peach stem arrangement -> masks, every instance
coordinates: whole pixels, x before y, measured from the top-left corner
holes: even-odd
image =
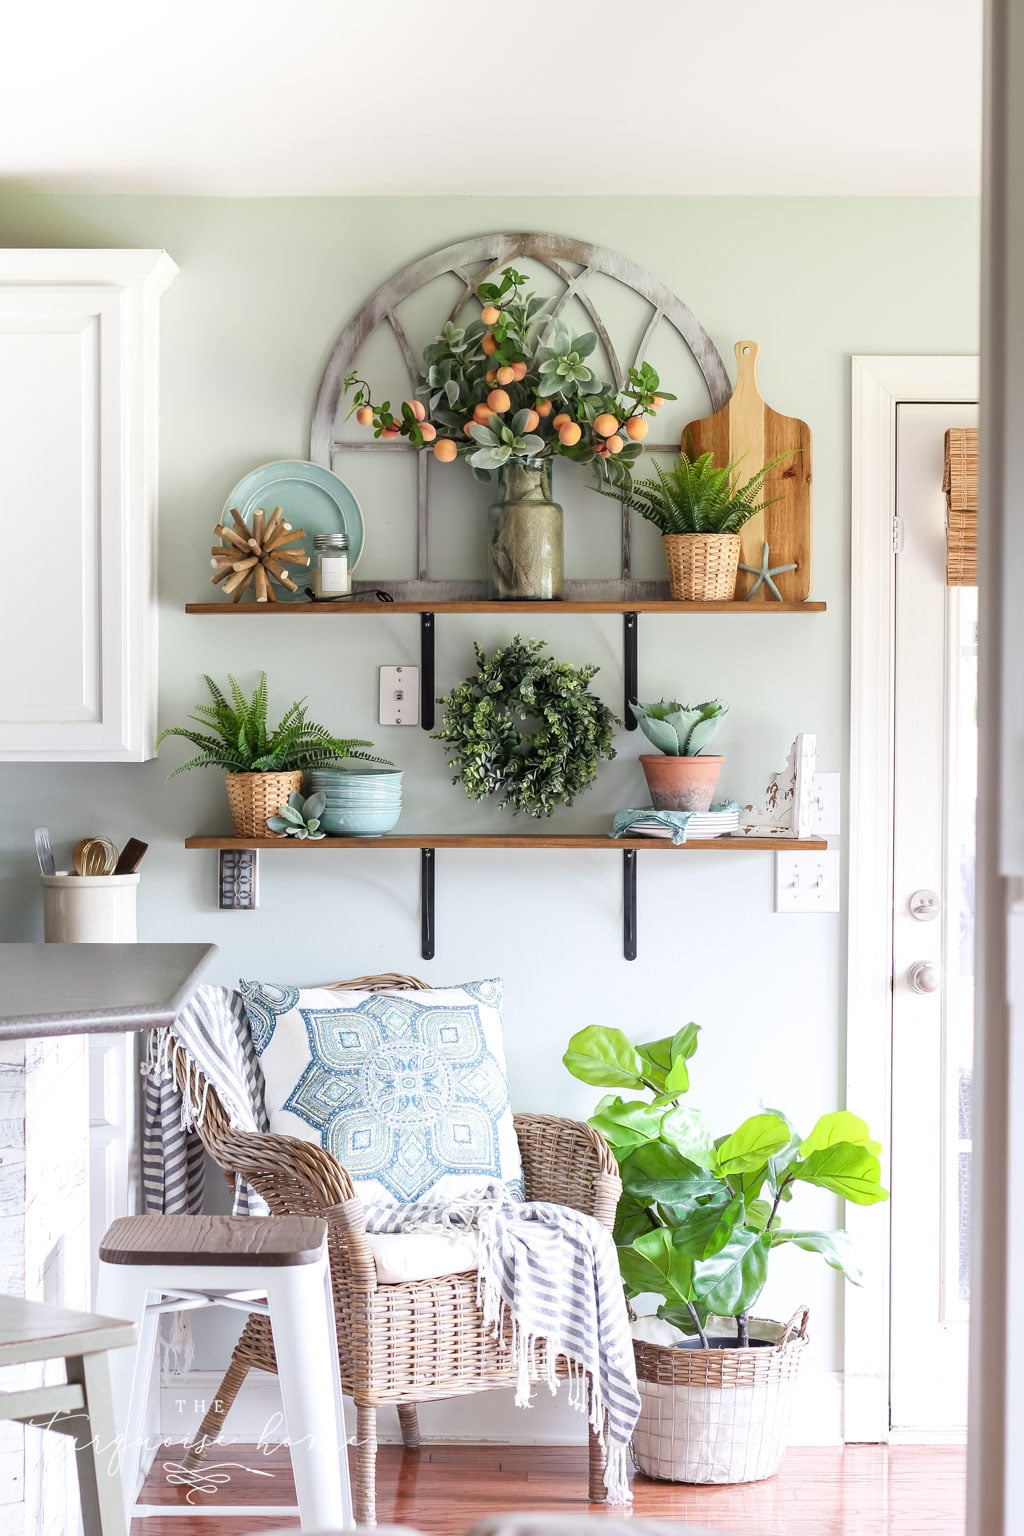
[[[479,283],[480,316],[462,325],[451,321],[424,351],[422,381],[413,397],[393,409],[389,400],[376,406],[369,385],[353,371],[344,382],[357,421],[384,442],[404,437],[415,447],[429,447],[441,463],[464,457],[475,471],[490,472],[511,459],[535,459],[555,455],[598,466],[600,477],[620,486],[630,484],[630,467],[638,458],[653,415],[671,395],[661,389],[658,373],[646,361],[631,369],[622,388],[601,379],[592,365],[598,337],[590,331],[575,335],[559,316],[548,313],[552,301],[525,290],[525,277],[509,266],[496,282]]]

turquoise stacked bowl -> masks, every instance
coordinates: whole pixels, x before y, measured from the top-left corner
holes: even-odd
[[[338,836],[381,836],[393,830],[400,817],[402,805],[402,770],[367,766],[333,770],[315,770],[308,773],[309,793],[322,792],[326,797],[326,806],[321,818],[321,827],[327,834]]]

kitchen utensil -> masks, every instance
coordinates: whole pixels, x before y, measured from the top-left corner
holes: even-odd
[[[48,827],[42,826],[34,829],[34,839],[37,858],[41,874],[45,876],[53,876],[56,872],[55,862]]]
[[[76,874],[82,876],[105,876],[113,874],[118,861],[118,849],[109,839],[98,837],[80,839],[74,846],[72,857],[73,868]]]
[[[136,872],[148,849],[148,844],[132,837],[125,843],[112,873],[119,876]]]
[[[268,513],[280,505],[286,520],[295,528],[305,530],[304,548],[312,560],[314,552],[313,539],[317,533],[347,533],[349,538],[349,570],[354,571],[361,556],[364,540],[363,515],[352,492],[337,476],[321,466],[302,460],[274,461],[253,470],[236,485],[224,505],[221,521],[231,523],[231,509],[235,508],[250,528],[256,511],[263,509]],[[296,594],[279,593],[280,600],[305,600],[305,588],[313,585],[311,568],[297,567],[289,572],[300,588]]]
[[[741,484],[778,455],[786,455],[768,474],[756,499],[776,502],[748,521],[741,530],[740,562],[760,568],[763,543],[768,541],[772,567],[796,561],[796,569],[773,577],[784,601],[799,602],[810,596],[812,567],[812,436],[806,422],[782,415],[766,405],[755,378],[759,344],[749,339],[736,342],[737,376],[736,388],[728,403],[712,416],[691,422],[683,429],[682,446],[693,456],[711,450],[717,465],[739,460],[737,468]],[[737,598],[743,598],[757,578],[741,570],[736,589]],[[752,602],[773,600],[767,585],[762,583]]]

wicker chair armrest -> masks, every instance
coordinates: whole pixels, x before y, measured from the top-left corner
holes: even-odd
[[[526,1198],[565,1205],[595,1217],[610,1231],[613,1225],[621,1187],[616,1161],[607,1143],[598,1131],[585,1123],[548,1115],[518,1114],[513,1118],[523,1161]]]
[[[238,1173],[265,1199],[273,1214],[303,1214],[323,1216],[328,1222],[332,1270],[338,1282],[363,1291],[377,1288],[376,1266],[366,1237],[365,1212],[348,1172],[331,1154],[318,1145],[287,1135],[237,1131],[223,1123],[223,1111],[199,1128],[206,1149],[230,1182]]]

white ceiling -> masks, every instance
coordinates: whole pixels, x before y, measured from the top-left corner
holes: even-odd
[[[451,0],[71,0],[4,0],[1,33],[0,178],[53,190],[258,195],[367,194],[975,194],[980,182],[981,0],[588,0],[455,5]]]

